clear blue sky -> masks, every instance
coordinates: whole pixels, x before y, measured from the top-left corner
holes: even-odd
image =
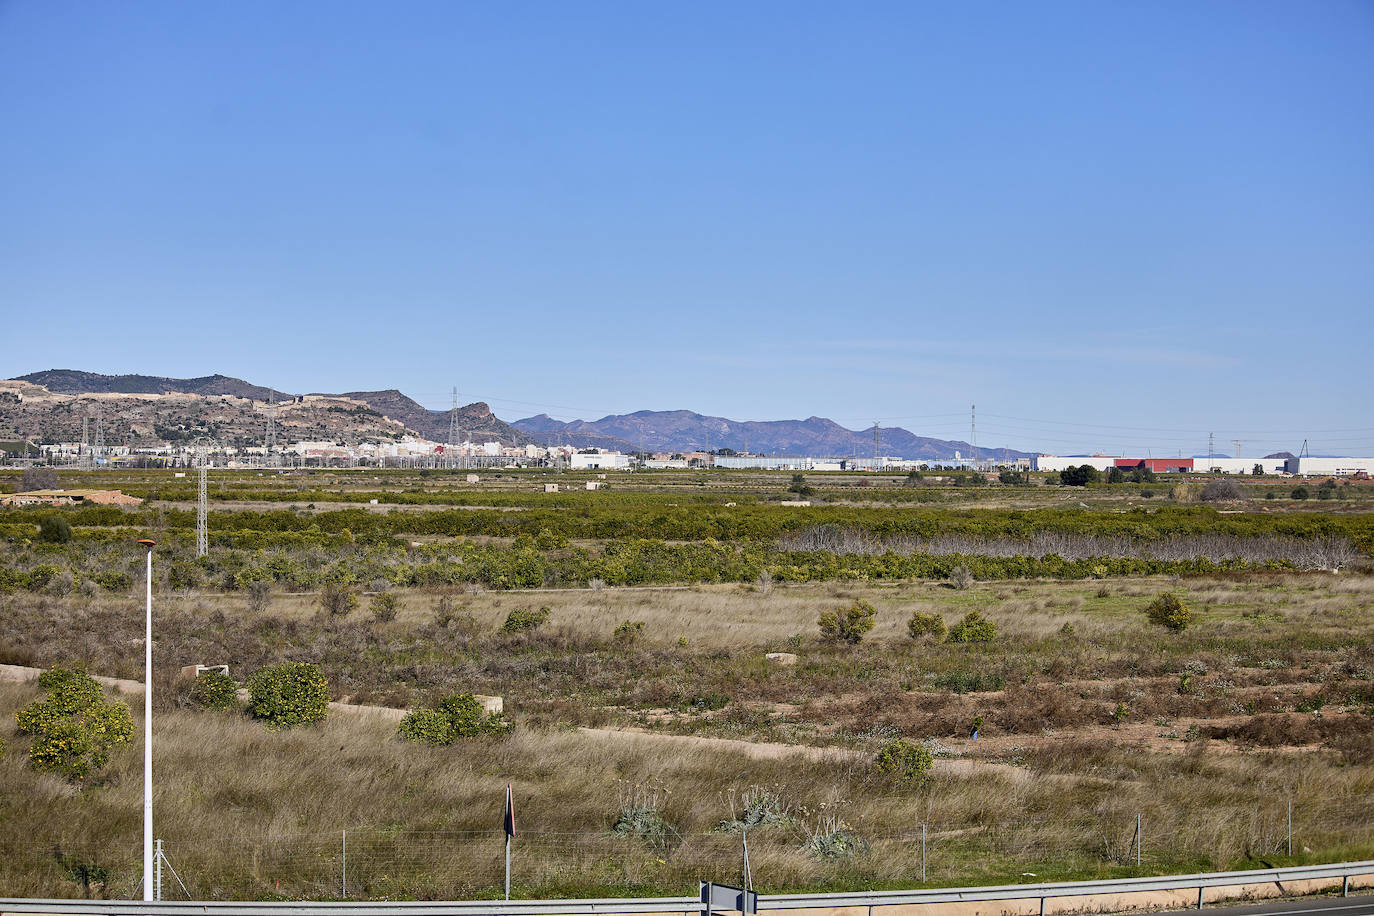
[[[1314,451],[1374,454],[1374,4],[1364,0],[1180,2],[609,3],[87,2],[0,0],[0,297],[5,377],[53,367],[180,376],[221,372],[293,392],[398,387],[432,407],[446,407],[450,385],[509,419],[545,411],[561,418],[680,407],[745,419],[829,416],[857,429],[877,419],[930,435],[965,438],[969,404],[978,403],[981,446],[1206,452],[1206,430],[1254,455],[1311,440]]]

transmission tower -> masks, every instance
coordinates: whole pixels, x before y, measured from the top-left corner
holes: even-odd
[[[450,422],[446,448],[447,465],[451,468],[456,467],[459,444],[458,413],[458,395],[456,386],[453,386],[451,394]]]
[[[1241,440],[1232,440],[1234,447],[1234,453],[1233,457],[1237,459],[1241,457],[1241,448],[1242,444]]]
[[[976,405],[971,405],[971,428],[970,439],[971,455],[975,469],[977,466],[978,458],[976,432]]]
[[[93,451],[93,459],[94,463],[98,464],[103,455],[104,449],[103,410],[103,404],[97,403],[96,421],[95,428],[95,443]]]
[[[877,464],[880,447],[880,441],[879,422],[875,419],[874,430],[874,449],[873,453],[874,467],[875,471],[877,468]]]
[[[272,464],[272,457],[276,447],[276,410],[275,393],[270,391],[267,412],[267,425],[265,441],[265,458],[268,465]]]
[[[1209,432],[1209,451],[1208,455],[1209,465],[1214,459],[1214,434]]]
[[[79,460],[80,467],[84,470],[88,470],[92,467],[89,436],[89,416],[83,416],[82,421],[82,437]]]

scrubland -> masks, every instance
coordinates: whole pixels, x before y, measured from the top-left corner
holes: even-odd
[[[157,584],[157,830],[180,877],[196,897],[460,897],[494,895],[501,879],[503,785],[513,783],[519,816],[513,881],[517,895],[690,894],[699,878],[738,881],[741,835],[728,827],[750,805],[767,815],[748,832],[754,878],[765,891],[911,886],[921,879],[921,826],[926,824],[928,881],[948,885],[1135,873],[1134,818],[1144,824],[1140,872],[1163,872],[1374,855],[1374,595],[1364,540],[1368,517],[1300,513],[1272,522],[1247,505],[1242,519],[1203,508],[1125,518],[1153,538],[1347,538],[1339,573],[1260,558],[1173,574],[1144,574],[1051,550],[1064,575],[1040,576],[1032,565],[1012,578],[882,575],[790,576],[779,556],[858,557],[885,570],[901,550],[936,561],[939,534],[796,528],[805,545],[742,536],[727,547],[750,575],[625,588],[595,576],[553,588],[542,573],[522,586],[387,578],[385,557],[417,559],[408,535],[299,531],[307,543],[253,548],[216,545],[205,562],[186,558],[181,518],[156,504],[76,529],[72,541],[50,545],[14,533],[30,516],[12,516],[7,567],[27,576],[44,564],[69,580],[17,583],[0,592],[0,665],[82,664],[98,675],[141,677],[143,609],[127,537],[160,523],[159,576],[177,564],[200,573]],[[32,685],[0,684],[0,894],[131,896],[137,878],[141,780],[138,738],[89,783],[72,784],[30,769],[12,712],[38,694]],[[338,701],[410,708],[456,690],[503,696],[515,733],[434,748],[405,741],[380,718],[335,710],[322,726],[272,733],[240,712],[197,711],[176,671],[189,663],[227,663],[238,678],[281,660],[319,663]],[[909,527],[961,518],[964,529],[1002,530],[993,540],[965,533],[951,558],[1019,561],[1005,538],[1042,539],[1065,517],[1085,532],[1125,524],[1111,508],[1047,516],[981,515],[976,500],[940,516],[896,507],[852,518]],[[580,548],[596,563],[624,549],[605,539],[576,540],[553,530],[527,544],[505,535],[414,535],[461,556],[465,543],[505,559],[526,550],[551,561]],[[951,625],[973,610],[997,624],[993,642],[961,644],[907,634],[912,614],[938,615]],[[873,767],[875,753],[896,738],[924,744],[936,757],[929,778],[901,784]],[[821,639],[817,617],[862,600],[876,608],[876,626],[855,645]],[[1144,607],[1162,593],[1177,594],[1193,612],[1182,633],[1149,624]],[[726,507],[675,499],[677,521],[719,517]],[[547,622],[515,633],[502,627],[510,613],[546,608]],[[325,586],[356,590],[357,607],[324,607]],[[600,502],[550,512],[588,515],[574,527],[596,526]],[[687,539],[705,569],[722,543]],[[395,617],[370,612],[371,593],[395,597]],[[306,581],[318,570],[352,570],[351,577]],[[1293,803],[1294,852],[1287,856],[1286,816]],[[112,556],[118,575],[90,586]],[[776,651],[796,655],[795,666],[768,662]]]

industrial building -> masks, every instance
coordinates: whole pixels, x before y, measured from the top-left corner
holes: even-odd
[[[1287,473],[1296,476],[1324,476],[1345,477],[1374,475],[1374,458],[1365,458],[1343,457],[1339,458],[1313,457],[1288,458],[1284,465]]]
[[[1374,475],[1374,458],[1233,458],[1225,457],[1203,458],[1127,458],[1100,455],[1084,456],[1064,456],[1038,455],[1034,461],[1034,470],[1056,472],[1086,464],[1104,472],[1116,467],[1126,471],[1145,469],[1158,473],[1184,473],[1249,475],[1258,464],[1263,474],[1287,474],[1295,476],[1323,476],[1346,477],[1361,475]]]
[[[569,467],[574,470],[585,469],[612,470],[631,470],[631,456],[617,452],[603,452],[599,451],[594,453],[582,452],[574,452],[569,457]]]

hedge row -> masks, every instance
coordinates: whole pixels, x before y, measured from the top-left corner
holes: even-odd
[[[397,547],[353,551],[347,556],[326,559],[280,552],[217,551],[203,561],[169,555],[157,570],[163,584],[173,588],[208,587],[234,591],[262,581],[287,590],[314,590],[328,583],[367,585],[378,581],[401,587],[441,587],[474,583],[493,589],[584,586],[596,579],[608,585],[733,582],[755,582],[765,570],[776,581],[943,579],[962,566],[979,579],[1047,578],[1076,579],[1165,574],[1180,575],[1255,568],[1292,569],[1291,563],[1275,562],[1258,567],[1239,560],[1217,562],[1205,559],[1173,561],[1133,558],[1095,558],[1067,560],[1056,555],[999,557],[952,554],[837,554],[824,551],[787,552],[719,543],[671,544],[651,539],[612,541],[600,555],[581,548],[545,551],[532,547],[506,548],[469,544],[408,550]],[[51,590],[63,569],[45,562],[26,569],[0,564],[0,590]],[[128,588],[130,578],[117,572],[109,577]]]
[[[730,507],[711,505],[648,505],[609,502],[572,509],[542,508],[525,511],[467,510],[374,513],[364,509],[347,509],[310,514],[287,511],[211,512],[209,528],[230,547],[272,547],[279,535],[297,535],[302,542],[322,543],[335,537],[375,543],[397,536],[537,536],[545,532],[562,538],[591,539],[645,538],[675,541],[768,541],[823,524],[856,530],[878,537],[928,537],[955,535],[988,538],[1027,539],[1039,533],[1124,537],[1149,542],[1177,536],[1203,534],[1242,537],[1347,537],[1365,554],[1374,553],[1374,514],[1347,515],[1247,512],[1223,514],[1209,507],[1168,507],[1117,512],[1096,512],[1079,509],[961,510],[936,508],[782,507],[763,503]],[[62,513],[77,528],[145,526],[165,530],[194,530],[194,512],[152,509],[132,513],[113,507],[88,507]],[[35,524],[39,513],[11,513],[10,531],[22,517]]]

